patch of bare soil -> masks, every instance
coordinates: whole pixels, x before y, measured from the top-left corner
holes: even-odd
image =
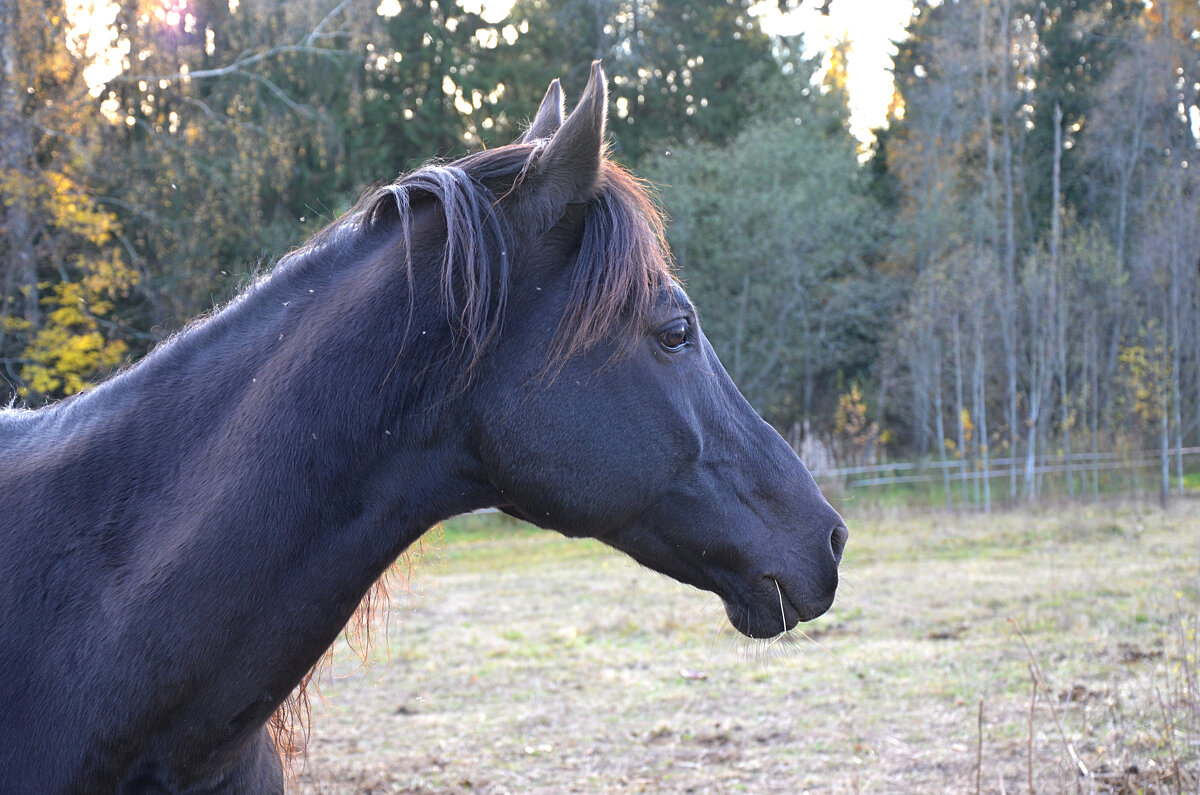
[[[408,595],[396,595],[387,634],[366,668],[342,650],[314,705],[310,750],[292,789],[304,793],[423,793],[1028,792],[1031,781],[1037,792],[1196,793],[1200,705],[1187,703],[1176,631],[1196,616],[1200,565],[1200,519],[1108,510],[1064,516],[862,518],[853,523],[842,591],[831,614],[776,642],[749,642],[732,632],[716,599],[653,574],[595,544],[568,541],[553,535],[453,543],[421,564]],[[1045,679],[1035,697],[1030,658],[1011,622],[1022,628]],[[1079,532],[1093,523],[1121,532]]]

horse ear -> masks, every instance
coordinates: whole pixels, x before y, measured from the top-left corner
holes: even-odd
[[[560,81],[556,78],[550,84],[530,127],[517,139],[516,143],[527,143],[539,139],[549,138],[562,126],[564,115],[564,99]]]
[[[593,61],[589,82],[579,102],[550,140],[538,160],[537,169],[540,190],[552,194],[546,198],[561,206],[573,201],[585,201],[593,197],[599,179],[604,145],[607,104],[607,82],[600,61]]]

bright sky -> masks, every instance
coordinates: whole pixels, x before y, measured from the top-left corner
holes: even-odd
[[[895,42],[905,37],[905,27],[912,16],[912,0],[830,0],[827,15],[819,12],[823,0],[804,0],[798,9],[786,14],[779,12],[779,0],[758,0],[750,13],[762,19],[763,31],[782,36],[804,35],[805,56],[828,51],[839,41],[850,42],[850,56],[847,60],[847,88],[850,93],[850,132],[863,143],[871,142],[871,128],[881,126],[887,118],[888,105],[892,100],[892,56],[896,54]],[[514,0],[456,0],[465,10],[482,13],[489,22],[495,23],[507,16]]]
[[[806,56],[819,51],[827,52],[842,39],[850,43],[847,82],[851,115],[851,131],[861,142],[872,140],[870,129],[883,125],[893,92],[892,58],[897,52],[894,42],[902,39],[913,8],[912,0],[830,0],[828,16],[820,13],[821,0],[806,0],[800,8],[785,15],[780,13],[775,0],[763,0],[754,8],[762,17],[763,29],[771,33],[785,35],[804,34]]]
[[[798,9],[786,14],[780,13],[778,0],[759,0],[750,13],[761,18],[763,27],[768,33],[783,35],[803,34],[808,57],[819,51],[828,52],[838,41],[850,42],[847,75],[852,134],[865,144],[873,139],[870,130],[884,123],[893,92],[891,69],[896,47],[892,42],[902,39],[913,10],[912,0],[832,0],[828,4],[828,16],[819,12],[823,0],[805,0]],[[506,16],[514,0],[458,0],[459,5],[468,11],[481,12],[489,22],[498,22]]]
[[[828,52],[838,41],[850,42],[847,75],[852,134],[865,144],[872,140],[871,129],[884,123],[893,92],[891,69],[896,47],[892,42],[902,39],[913,10],[912,0],[832,0],[828,4],[828,16],[819,12],[823,0],[804,0],[799,8],[787,14],[780,13],[778,0],[759,0],[750,12],[761,18],[763,27],[768,33],[783,35],[804,34],[806,54],[810,56],[819,51]],[[514,0],[456,0],[467,11],[480,12],[490,22],[498,22],[507,16]]]
[[[122,48],[116,45],[117,35],[113,24],[120,9],[118,5],[110,0],[66,0],[66,15],[71,24],[67,34],[69,46],[74,53],[88,58],[91,62],[84,70],[84,79],[96,95],[104,83],[120,72],[122,59],[129,49],[127,40]]]
[[[849,41],[848,84],[852,134],[865,143],[871,139],[870,129],[883,124],[892,94],[891,59],[897,50],[891,41],[901,39],[912,12],[912,0],[830,0],[828,16],[817,11],[823,0],[804,0],[800,8],[785,15],[779,12],[777,0],[761,0],[751,12],[761,17],[764,29],[771,33],[791,35],[803,32],[808,54],[828,50],[840,40]],[[68,0],[68,16],[76,23],[72,35],[84,39],[77,51],[85,48],[98,62],[93,65],[89,83],[98,84],[119,70],[120,58],[126,53],[111,47],[115,35],[108,27],[115,15],[116,5],[110,0]],[[482,13],[489,22],[498,22],[506,16],[514,0],[456,0],[464,9]],[[187,0],[159,0],[154,11],[167,12],[187,8]]]

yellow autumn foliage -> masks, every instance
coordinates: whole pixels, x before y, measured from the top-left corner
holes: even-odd
[[[879,441],[880,435],[878,424],[867,421],[867,406],[866,401],[858,384],[852,381],[849,391],[840,396],[834,418],[836,431],[843,460],[850,462],[857,462],[871,445]]]
[[[17,390],[23,397],[38,396],[62,397],[87,389],[95,379],[119,364],[129,349],[123,341],[105,337],[98,320],[114,310],[114,299],[128,294],[138,280],[137,272],[126,264],[115,242],[119,223],[113,214],[100,208],[73,173],[73,164],[67,160],[59,170],[46,169],[27,175],[11,170],[0,172],[0,186],[9,205],[17,195],[36,209],[47,230],[63,245],[62,262],[70,267],[60,271],[71,281],[38,283],[39,303],[46,311],[36,325],[14,313],[6,315],[0,333],[13,335],[23,347],[20,374],[26,384]],[[31,287],[25,284],[19,292],[27,294]]]
[[[969,444],[974,438],[975,425],[968,410],[965,407],[961,410],[960,419],[963,430],[964,441]]]
[[[852,46],[849,40],[844,39],[835,43],[829,54],[829,64],[826,72],[822,80],[823,89],[845,92],[848,86],[849,67]]]
[[[857,383],[852,383],[849,392],[839,396],[838,406],[835,412],[835,432],[839,434],[853,435],[860,432],[865,423],[866,405],[860,389]]]
[[[1170,348],[1166,344],[1161,330],[1154,321],[1150,321],[1140,330],[1139,337],[1133,344],[1123,346],[1118,353],[1121,383],[1124,388],[1126,402],[1133,415],[1149,425],[1161,420],[1168,406],[1171,371]]]
[[[111,302],[100,300],[86,301],[84,285],[65,281],[54,286],[50,295],[43,299],[43,305],[54,308],[47,313],[45,325],[35,334],[24,352],[27,363],[21,372],[28,384],[21,393],[34,392],[45,395],[68,395],[82,391],[92,385],[90,379],[118,365],[128,350],[122,340],[107,340],[100,331],[97,316],[107,314],[112,308]]]

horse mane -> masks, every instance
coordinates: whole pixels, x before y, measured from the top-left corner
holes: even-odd
[[[514,258],[514,236],[500,206],[506,200],[538,204],[539,199],[529,181],[546,140],[480,151],[447,163],[433,161],[365,194],[352,209],[279,264],[283,266],[293,259],[310,257],[354,229],[360,236],[399,234],[399,252],[410,288],[405,331],[411,326],[416,295],[412,288],[417,271],[436,270],[440,283],[439,299],[458,346],[466,353],[466,370],[480,361],[502,329]],[[651,186],[609,158],[604,158],[594,195],[589,201],[570,204],[568,208],[522,207],[521,218],[551,218],[549,226],[531,231],[543,232],[569,212],[583,210],[583,235],[575,260],[570,293],[550,360],[560,363],[643,319],[662,286],[673,279],[673,264],[665,238],[664,215]],[[418,210],[435,204],[445,241],[439,262],[416,262],[412,243]]]
[[[410,287],[404,340],[411,329],[415,308],[414,281],[419,269],[437,269],[441,305],[464,358],[464,374],[481,361],[502,330],[515,253],[513,231],[501,208],[502,201],[539,202],[530,176],[536,174],[537,158],[547,142],[541,140],[472,153],[450,163],[432,162],[364,195],[352,209],[279,263],[283,269],[293,262],[321,256],[322,251],[334,245],[349,245],[365,253],[378,237],[393,238],[399,232],[402,263]],[[550,218],[549,225],[533,231],[543,233],[569,213],[582,213],[582,230],[564,313],[554,347],[548,352],[548,370],[597,344],[641,325],[663,286],[673,281],[673,264],[664,235],[664,214],[650,186],[605,156],[593,198],[564,208],[535,207],[519,218]],[[323,656],[271,718],[268,727],[281,756],[287,764],[303,757],[309,736],[310,690],[333,658],[331,652]],[[390,597],[388,583],[400,564],[395,564],[369,589],[344,630],[347,643],[366,663],[374,624],[387,614]],[[412,247],[418,210],[434,204],[445,242],[439,260],[419,261]],[[635,336],[627,334],[615,355],[628,350]],[[408,551],[401,557],[411,572],[414,560]]]

